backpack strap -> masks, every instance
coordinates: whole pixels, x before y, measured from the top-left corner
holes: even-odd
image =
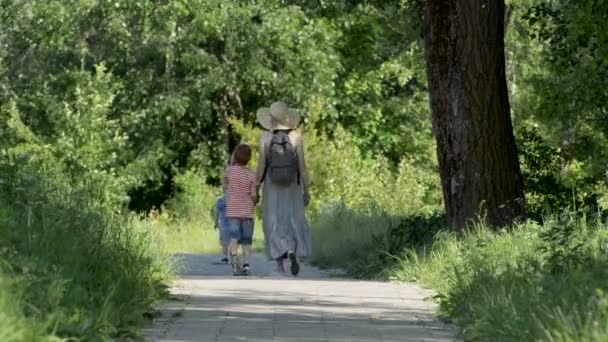
[[[269,160],[270,150],[272,143],[272,138],[271,136],[270,145],[266,148],[265,155],[265,163],[263,173],[261,178],[260,183],[263,183],[266,177],[268,171],[269,165]],[[279,131],[275,130],[270,133],[274,136],[274,135]]]
[[[269,159],[266,153],[266,157],[265,164],[262,176],[260,182],[260,184],[263,183],[267,174],[267,171],[269,167],[268,165]]]

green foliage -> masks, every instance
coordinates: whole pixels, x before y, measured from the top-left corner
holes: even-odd
[[[54,142],[67,129],[72,140],[74,132],[86,127],[81,123],[68,124],[66,106],[77,113],[96,100],[96,117],[105,116],[109,137],[114,131],[121,142],[107,145],[117,153],[102,159],[104,170],[113,169],[121,175],[131,197],[131,208],[141,210],[160,205],[170,194],[174,175],[193,167],[202,169],[212,183],[217,184],[226,152],[240,138],[231,131],[227,119],[232,116],[246,124],[253,124],[255,109],[277,99],[285,100],[307,112],[313,109],[318,111],[315,128],[332,138],[339,124],[352,133],[351,138],[366,157],[386,157],[396,166],[405,154],[418,165],[433,165],[433,155],[427,153],[432,145],[424,67],[420,42],[420,1],[348,3],[326,3],[258,1],[201,1],[156,3],[148,0],[126,1],[7,1],[2,2],[0,45],[4,47],[1,57],[2,98],[14,101],[25,123],[37,135]]]
[[[175,218],[176,222],[190,220],[195,218],[202,219],[205,227],[213,228],[213,217],[210,213],[214,207],[218,198],[222,195],[221,189],[210,186],[206,183],[206,177],[202,174],[192,171],[188,171],[175,177],[175,186],[179,189],[177,194],[174,198],[167,202],[166,206],[168,210]]]
[[[412,215],[401,218],[399,224],[392,226],[383,234],[376,234],[373,238],[373,243],[375,250],[380,251],[379,260],[382,265],[386,265],[392,263],[396,257],[400,255],[406,250],[416,250],[423,249],[433,241],[437,233],[446,227],[445,216],[436,214],[431,216]]]
[[[306,1],[299,1],[314,14],[328,19],[339,29],[342,39],[338,41],[338,54],[342,66],[336,80],[337,91],[335,111],[323,113],[317,127],[330,135],[338,123],[351,133],[354,141],[360,148],[364,156],[371,157],[382,156],[397,164],[404,155],[428,164],[434,162],[426,149],[434,144],[430,129],[428,98],[421,37],[421,1],[382,2],[378,1],[354,2],[325,2],[320,7],[311,5]]]
[[[297,7],[285,7],[272,2],[202,1],[157,3],[149,0],[127,1],[86,1],[68,2],[55,0],[25,2],[3,1],[1,45],[6,48],[1,78],[6,81],[2,98],[14,100],[25,122],[37,134],[56,139],[65,131],[82,131],[85,117],[77,115],[84,105],[93,105],[98,117],[105,111],[110,136],[114,130],[122,141],[117,145],[110,139],[103,148],[115,148],[117,153],[109,158],[98,159],[122,173],[133,197],[131,204],[136,210],[149,209],[151,201],[158,206],[170,193],[163,187],[171,183],[176,172],[192,167],[202,167],[211,180],[217,179],[225,158],[225,143],[232,138],[225,119],[232,115],[249,123],[253,122],[255,108],[279,98],[301,106],[316,98],[332,98],[334,91],[332,82],[339,64],[332,47],[337,33],[323,20],[310,19]],[[104,83],[95,88],[87,88],[87,75]],[[84,119],[81,123],[70,124],[72,115]],[[191,151],[201,154],[192,159]]]
[[[14,104],[10,103],[2,107],[0,125],[5,138],[0,150],[0,235],[0,272],[8,279],[0,285],[0,299],[6,290],[16,295],[12,301],[0,307],[0,316],[4,315],[17,325],[11,338],[18,340],[53,340],[52,336],[89,340],[100,340],[122,336],[138,336],[134,329],[144,321],[143,313],[165,292],[163,283],[169,276],[167,259],[153,237],[136,226],[131,217],[119,215],[122,199],[120,195],[120,182],[110,169],[105,170],[105,160],[113,155],[112,145],[102,145],[101,140],[116,137],[111,130],[112,122],[103,120],[104,101],[89,89],[77,94],[83,107],[64,107],[64,115],[71,116],[64,132],[52,144],[45,142],[45,137],[35,134],[22,122]],[[0,336],[12,330],[2,330]]]
[[[248,141],[257,152],[261,130],[255,128],[255,109],[281,99],[303,110],[303,131],[313,199],[309,209],[315,240],[315,261],[321,265],[345,267],[357,275],[419,279],[439,289],[444,311],[466,325],[468,337],[487,337],[495,327],[503,339],[531,336],[553,340],[602,339],[606,317],[603,281],[603,232],[595,226],[575,221],[549,221],[546,214],[567,208],[604,217],[608,208],[607,172],[608,146],[606,2],[510,0],[506,37],[509,87],[530,216],[545,226],[528,225],[509,233],[489,233],[481,228],[462,239],[441,231],[441,196],[429,111],[421,34],[423,1],[197,0],[184,2],[140,0],[88,1],[41,0],[29,1],[1,0],[0,13],[0,234],[0,303],[0,339],[39,340],[51,335],[88,339],[123,336],[155,297],[167,273],[155,239],[171,251],[215,251],[219,246],[209,212],[220,191],[220,176],[230,150],[240,140]],[[126,204],[136,212],[158,209],[143,220],[123,217]],[[564,309],[574,302],[579,312],[578,317]],[[585,281],[586,286],[574,291],[575,281]]]
[[[608,147],[608,121],[605,90],[608,85],[608,51],[605,47],[608,41],[605,16],[607,5],[600,1],[547,1],[509,0],[511,12],[507,35],[508,66],[512,105],[520,144],[520,153],[524,155],[524,165],[536,157],[538,162],[523,167],[527,170],[527,197],[533,217],[537,219],[545,208],[555,211],[568,206],[574,208],[589,206],[596,210],[601,195],[598,185],[606,181],[607,170],[606,163]]]
[[[494,232],[480,226],[463,237],[441,232],[430,248],[421,253],[412,252],[404,256],[391,270],[392,278],[400,280],[418,280],[437,290],[442,313],[461,326],[467,339],[476,340],[511,341],[526,340],[593,341],[606,339],[606,320],[605,291],[608,286],[605,269],[608,262],[605,246],[608,237],[602,222],[589,222],[569,216],[562,219],[550,219],[546,225],[528,224],[517,227],[511,232]]]
[[[593,212],[601,212],[605,210],[601,203],[602,197],[605,193],[601,182],[588,173],[583,162],[573,159],[568,161],[563,149],[555,146],[545,137],[541,129],[536,125],[528,123],[521,123],[518,129],[518,139],[520,162],[525,183],[527,206],[529,217],[542,222],[543,216],[562,211],[567,208],[574,210],[587,210]]]
[[[10,342],[32,342],[41,341],[48,342],[61,340],[50,336],[47,336],[45,332],[51,328],[48,322],[42,322],[35,319],[24,316],[20,309],[24,306],[23,299],[23,287],[19,286],[23,283],[19,278],[9,277],[5,274],[1,274],[0,279],[0,340]]]
[[[571,191],[560,181],[560,175],[565,162],[560,149],[547,142],[541,135],[538,128],[531,125],[521,125],[518,131],[518,139],[520,163],[524,180],[528,213],[531,218],[539,220],[547,213],[558,210],[571,204]]]
[[[584,250],[586,242],[584,238],[588,237],[587,226],[578,221],[573,214],[566,212],[563,218],[557,222],[549,221],[539,233],[539,238],[541,242],[538,250],[548,268],[555,273],[570,271],[590,261],[588,256]]]

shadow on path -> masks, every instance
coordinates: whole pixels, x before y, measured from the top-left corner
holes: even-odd
[[[160,309],[162,315],[146,333],[153,341],[362,341],[454,341],[456,334],[452,327],[434,318],[435,305],[423,299],[431,293],[411,284],[400,284],[328,278],[316,268],[304,265],[301,277],[272,277],[272,264],[259,255],[252,259],[253,277],[234,277],[230,275],[230,266],[216,263],[217,257],[187,254],[176,255],[183,263],[179,279],[171,291],[179,299],[165,303]]]

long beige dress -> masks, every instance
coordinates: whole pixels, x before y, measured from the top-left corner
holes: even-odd
[[[290,186],[277,186],[266,178],[262,185],[263,192],[262,197],[263,219],[263,226],[265,242],[265,250],[269,260],[275,260],[288,251],[293,252],[299,257],[305,257],[311,255],[311,244],[310,229],[305,214],[304,193],[308,193],[308,178],[304,158],[304,153],[302,137],[297,131],[291,131],[289,136],[298,156],[298,163],[300,178],[299,185],[296,181]],[[261,138],[260,148],[259,163],[257,174],[259,185],[266,165],[266,156],[272,137],[272,133],[266,131]]]

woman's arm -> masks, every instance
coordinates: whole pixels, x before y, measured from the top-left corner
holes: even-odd
[[[256,185],[259,187],[262,182],[262,177],[264,176],[264,172],[266,167],[266,142],[267,138],[266,137],[267,133],[266,132],[262,134],[262,135],[259,146],[259,154],[257,171],[256,178]]]
[[[254,204],[256,206],[259,200],[259,193],[258,195],[259,188],[256,180],[255,175],[252,175],[250,186],[250,193],[252,201]]]
[[[302,135],[298,133],[296,140],[296,151],[298,159],[298,164],[300,179],[303,188],[303,192],[305,200],[306,205],[310,199],[309,184],[307,169],[305,161],[304,150],[304,144]]]

